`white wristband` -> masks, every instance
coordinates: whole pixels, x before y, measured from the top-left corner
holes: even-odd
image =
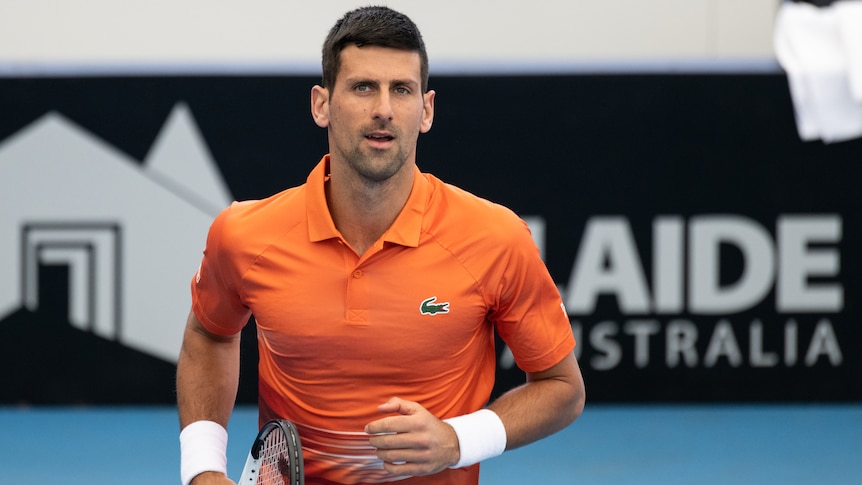
[[[507,440],[506,430],[499,416],[489,409],[482,409],[473,413],[443,420],[452,426],[458,438],[460,451],[460,460],[450,468],[459,468],[472,465],[486,459],[501,455],[505,451]]]
[[[226,465],[227,431],[219,424],[212,421],[195,421],[184,428],[180,434],[181,456],[181,479],[183,485],[188,485],[194,477],[204,472],[211,471],[226,473],[227,469]]]

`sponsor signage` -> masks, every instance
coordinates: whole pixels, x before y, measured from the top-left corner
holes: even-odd
[[[595,402],[776,401],[857,401],[862,399],[862,311],[859,307],[862,197],[855,185],[862,173],[862,140],[834,144],[804,143],[797,138],[786,78],[780,74],[596,75],[433,77],[431,87],[438,91],[434,128],[419,141],[419,167],[490,200],[509,206],[525,219],[559,289],[572,326],[590,400]],[[315,126],[308,111],[308,93],[317,78],[298,76],[169,77],[0,78],[0,272],[0,351],[6,367],[28,369],[0,390],[0,402],[172,402],[173,374],[190,299],[188,286],[199,263],[209,221],[232,199],[260,198],[302,182],[326,149],[326,133]],[[255,402],[254,325],[244,331],[242,402]],[[498,393],[523,381],[506,348],[499,345]],[[446,302],[429,299],[420,307],[430,315],[447,311]]]

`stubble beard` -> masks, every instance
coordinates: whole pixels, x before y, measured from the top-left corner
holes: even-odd
[[[354,154],[349,161],[355,172],[368,181],[377,183],[386,181],[399,172],[405,163],[406,156],[400,150],[394,153],[384,155],[368,157],[363,154]]]
[[[408,155],[401,146],[397,146],[385,151],[379,150],[364,150],[358,146],[353,148],[350,152],[345,153],[345,158],[352,171],[357,174],[368,183],[373,184],[381,183],[386,181],[395,175],[403,168],[407,161]]]

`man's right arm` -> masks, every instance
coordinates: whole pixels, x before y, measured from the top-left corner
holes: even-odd
[[[235,402],[238,386],[240,358],[240,334],[224,337],[213,334],[205,329],[192,310],[188,316],[177,368],[177,394],[179,418],[181,429],[196,421],[212,421],[219,424],[226,429]],[[220,473],[205,472],[199,475],[192,481],[193,485],[233,483]]]

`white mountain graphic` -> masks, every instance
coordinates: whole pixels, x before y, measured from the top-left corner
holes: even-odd
[[[172,111],[142,165],[58,113],[49,113],[0,143],[0,319],[23,306],[35,311],[39,306],[38,277],[40,265],[66,265],[69,269],[69,321],[78,327],[168,361],[176,362],[185,320],[190,304],[189,282],[198,265],[209,224],[214,216],[233,199],[186,105],[178,103]]]

